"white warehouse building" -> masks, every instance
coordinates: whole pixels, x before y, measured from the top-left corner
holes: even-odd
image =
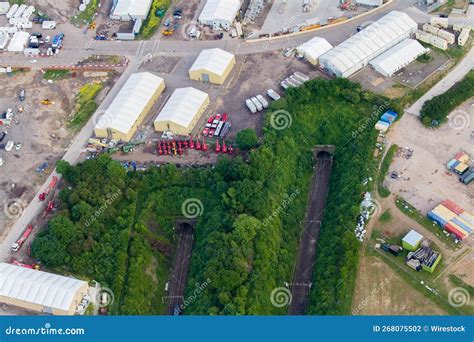
[[[210,26],[214,29],[220,29],[229,30],[239,11],[241,6],[241,0],[207,0],[207,1],[198,19],[199,23],[205,25]]]
[[[149,13],[151,6],[153,0],[115,0],[114,5],[111,12],[110,18],[115,20],[119,20],[126,21],[140,19],[145,20]]]
[[[334,47],[325,39],[320,37],[314,37],[312,39],[297,47],[297,54],[304,58],[312,64],[317,66],[319,57]]]
[[[330,50],[319,58],[319,62],[322,68],[328,72],[338,77],[348,77],[367,65],[373,59],[407,38],[417,31],[417,23],[413,20],[405,13],[397,11],[392,11],[377,21],[348,39],[336,47]]]
[[[389,77],[415,60],[420,56],[431,50],[425,48],[417,41],[413,39],[406,39],[379,56],[370,62],[374,69],[383,75]]]

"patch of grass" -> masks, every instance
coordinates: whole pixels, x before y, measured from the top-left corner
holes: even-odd
[[[394,144],[389,147],[389,148],[381,164],[381,165],[377,178],[377,189],[380,196],[384,198],[388,197],[391,193],[383,184],[385,178],[389,170],[391,164],[396,153],[398,149],[398,145]]]
[[[385,223],[386,223],[392,220],[393,217],[389,209],[386,209],[379,218],[379,221]]]
[[[81,128],[90,118],[97,108],[97,104],[94,100],[103,87],[102,83],[90,83],[83,86],[79,91],[76,97],[76,108],[75,113],[68,125],[70,128],[75,129]]]
[[[454,250],[458,247],[450,237],[443,234],[441,227],[429,219],[419,211],[412,205],[399,196],[395,200],[397,208],[403,213],[409,217],[413,219],[418,223],[434,234],[450,249]]]
[[[9,1],[10,5],[15,5],[13,4],[21,5],[26,3],[26,0],[9,0],[8,3]]]
[[[91,0],[89,4],[86,7],[86,9],[75,16],[71,19],[71,22],[76,25],[81,25],[88,24],[92,19],[98,7],[99,1],[100,0]]]
[[[48,69],[48,71],[47,69],[43,75],[43,78],[47,80],[61,80],[69,77],[70,73],[70,71],[68,70],[60,70]]]
[[[150,12],[146,20],[145,20],[141,29],[140,36],[141,39],[148,39],[152,37],[158,28],[161,21],[164,17],[160,17],[156,16],[156,12],[159,8],[163,8],[165,11],[170,7],[171,0],[153,0]]]

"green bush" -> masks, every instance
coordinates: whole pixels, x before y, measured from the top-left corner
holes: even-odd
[[[244,129],[238,132],[236,138],[236,143],[239,148],[244,150],[248,150],[258,145],[258,138],[256,134],[255,130],[251,129],[247,128],[249,129]]]

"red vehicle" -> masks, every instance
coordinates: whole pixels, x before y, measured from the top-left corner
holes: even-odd
[[[189,144],[189,148],[192,149],[194,149],[194,142],[191,136],[190,137]]]
[[[208,120],[207,119],[207,123],[213,124],[211,123],[214,121],[215,117],[214,116],[210,116]]]
[[[35,266],[23,263],[18,261],[14,259],[12,259],[11,262],[11,264],[22,267],[33,269],[35,269]]]
[[[28,238],[32,232],[33,230],[33,226],[30,224],[29,223],[27,227],[19,239],[14,243],[13,243],[11,248],[13,252],[17,252]]]
[[[220,153],[221,152],[221,148],[219,142],[219,140],[216,141],[215,151],[216,153]]]
[[[228,150],[228,154],[233,154],[234,149],[233,149],[232,145],[229,145]]]
[[[208,149],[208,147],[204,138],[203,137],[202,149],[203,151],[207,151]]]
[[[48,214],[49,213],[54,209],[54,203],[53,201],[49,201],[47,206],[44,212],[43,211],[43,215],[42,218],[44,219]]]
[[[208,136],[210,131],[211,130],[207,127],[203,129],[202,134],[204,136]]]
[[[212,137],[214,134],[216,129],[215,128],[211,128],[209,131],[208,136]]]
[[[228,117],[227,113],[224,113],[222,116],[221,120],[219,121],[226,122],[228,118]]]
[[[223,141],[223,144],[221,149],[222,153],[227,153],[227,147],[225,143],[225,141]]]
[[[44,192],[39,195],[39,199],[40,201],[44,201],[52,189],[56,186],[58,179],[58,177],[57,176],[53,176],[53,177],[45,192]]]

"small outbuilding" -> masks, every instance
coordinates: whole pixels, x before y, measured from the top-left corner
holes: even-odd
[[[45,272],[5,263],[0,263],[0,303],[11,305],[38,312],[42,312],[57,315],[74,315],[84,297],[88,295],[89,287],[88,283],[85,281]]]
[[[165,81],[160,77],[148,72],[140,72],[131,75],[97,123],[94,129],[96,136],[100,138],[111,138],[120,141],[130,141],[143,120],[165,88]]]
[[[298,55],[302,57],[312,64],[317,66],[319,57],[334,47],[325,39],[320,37],[315,37],[303,44],[297,47],[297,51]]]
[[[220,29],[229,30],[239,11],[241,6],[241,0],[207,0],[205,5],[201,13],[198,18],[199,23],[205,25],[210,26],[214,29]]]
[[[169,131],[179,135],[189,135],[200,118],[211,101],[208,94],[192,87],[176,89],[158,115],[154,122],[155,130],[160,132]]]
[[[207,49],[202,51],[193,64],[189,71],[189,76],[191,80],[206,82],[217,84],[223,84],[237,62],[233,54],[218,48],[214,48],[212,49]]]
[[[405,235],[405,236],[402,240],[402,244],[403,248],[408,250],[410,251],[414,251],[418,249],[423,239],[423,236],[414,230],[412,228],[409,233]]]

